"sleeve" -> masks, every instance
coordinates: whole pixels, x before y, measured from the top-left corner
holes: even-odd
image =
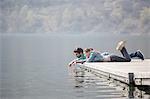
[[[86,57],[85,59],[81,59],[78,58],[77,57],[76,62],[81,63],[87,62],[86,61]]]

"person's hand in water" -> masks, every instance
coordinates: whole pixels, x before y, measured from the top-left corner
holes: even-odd
[[[74,60],[69,63],[69,67],[70,67],[76,64],[76,61]]]

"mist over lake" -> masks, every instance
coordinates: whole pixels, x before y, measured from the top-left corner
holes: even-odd
[[[101,52],[105,52],[106,51],[114,54],[121,55],[120,52],[115,50],[117,43],[121,40],[127,40],[126,47],[129,53],[137,50],[141,50],[146,58],[150,58],[150,0],[81,0],[0,0],[0,98],[5,99],[48,99],[46,98],[55,99],[102,99],[107,97],[111,98],[115,97],[120,99],[125,97],[119,96],[123,92],[114,88],[108,84],[109,82],[103,79],[87,73],[85,73],[85,77],[81,78],[70,78],[70,71],[68,68],[68,63],[76,57],[73,54],[73,50],[77,47],[87,48],[91,47]],[[114,91],[118,95],[111,96]],[[105,95],[99,98],[97,96]],[[100,92],[102,91],[106,93]],[[112,92],[111,94],[110,89]]]
[[[0,23],[2,23],[1,27],[0,32],[5,33],[35,33],[33,34],[39,33],[46,34],[44,33],[55,34],[60,34],[60,35],[65,33],[70,34],[102,34],[102,35],[106,34],[111,35],[116,34],[139,35],[146,34],[150,34],[149,27],[150,29],[150,1],[148,0],[93,0],[41,0],[20,0],[22,1],[14,0],[1,0],[0,3],[1,7],[0,18],[1,18]]]
[[[130,36],[126,35],[122,36],[107,36],[95,35],[97,36],[91,35],[62,35],[64,36],[56,35],[43,35],[39,34],[35,35],[29,34],[5,34],[1,36],[2,41],[1,49],[2,47],[1,60],[1,90],[2,90],[1,94],[4,99],[17,99],[21,99],[24,97],[32,99],[39,98],[45,98],[50,97],[55,99],[59,99],[59,97],[70,98],[68,97],[73,97],[75,93],[68,91],[72,89],[73,85],[70,84],[68,80],[68,69],[67,65],[71,60],[75,58],[72,51],[73,51],[75,47],[80,47],[84,48],[88,47],[92,47],[102,52],[106,51],[120,55],[120,52],[115,50],[116,45],[119,40],[128,40],[126,45],[129,52],[136,51],[134,50],[140,49],[144,54],[146,58],[150,58],[150,54],[149,51],[150,47],[148,46],[150,42],[149,37],[145,36]],[[56,95],[59,94],[59,96]],[[85,96],[86,98],[86,93]]]

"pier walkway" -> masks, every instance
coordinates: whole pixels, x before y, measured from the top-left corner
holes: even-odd
[[[130,62],[99,62],[89,63],[79,64],[79,66],[83,69],[93,73],[102,75],[107,77],[110,78],[121,81],[122,82],[131,85],[129,84],[134,85],[146,85],[150,86],[150,59],[146,59],[143,61],[134,59]]]

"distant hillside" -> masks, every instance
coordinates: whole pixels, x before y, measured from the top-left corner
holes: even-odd
[[[1,11],[0,14],[0,22],[1,26],[0,27],[0,32],[3,33],[62,33],[77,34],[84,33],[89,34],[87,33],[106,34],[130,34],[137,35],[146,34],[150,34],[150,0],[0,0]]]

